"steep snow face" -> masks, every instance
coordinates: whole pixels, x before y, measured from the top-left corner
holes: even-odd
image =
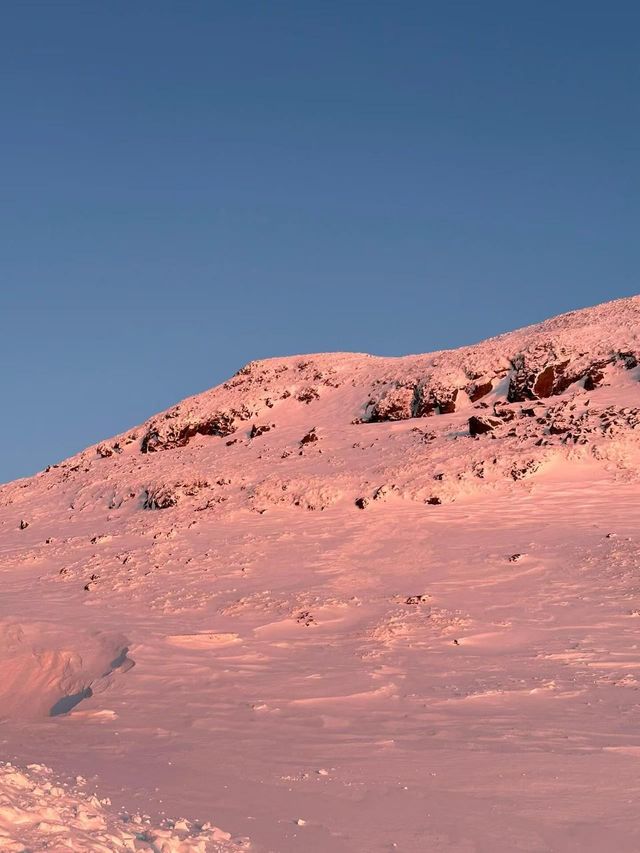
[[[115,804],[160,818],[163,812],[219,822],[264,850],[423,850],[564,850],[639,849],[640,829],[622,817],[637,793],[633,756],[640,752],[635,719],[639,654],[636,641],[640,432],[640,296],[566,315],[462,349],[395,359],[355,354],[325,354],[252,362],[226,382],[33,477],[0,487],[0,731],[5,757],[23,764],[47,762],[61,773],[91,775]],[[597,798],[583,788],[588,774],[603,782]]]

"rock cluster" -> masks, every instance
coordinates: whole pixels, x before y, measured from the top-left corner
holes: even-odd
[[[238,427],[239,422],[248,420],[251,416],[251,411],[244,409],[219,412],[204,420],[183,423],[179,422],[168,426],[155,423],[151,425],[141,440],[140,449],[142,453],[149,453],[167,450],[185,446],[197,435],[224,437],[231,435]]]

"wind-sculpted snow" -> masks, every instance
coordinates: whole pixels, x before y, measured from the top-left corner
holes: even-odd
[[[566,315],[462,349],[396,358],[340,353],[279,358],[250,363],[228,381],[36,475],[0,488],[0,739],[6,760],[51,765],[58,773],[92,776],[117,807],[149,814],[152,826],[160,826],[165,813],[218,822],[263,850],[278,851],[620,850],[640,850],[640,830],[633,807],[637,793],[638,598],[640,465],[640,297]],[[29,827],[31,848],[41,841],[36,820]]]
[[[103,691],[111,684],[117,671],[126,672],[135,664],[128,656],[127,638],[116,633],[94,632],[77,632],[72,626],[53,623],[21,623],[14,620],[0,621],[0,670],[2,674],[0,685],[0,719],[10,717],[24,719],[58,715],[69,711],[83,700]]]

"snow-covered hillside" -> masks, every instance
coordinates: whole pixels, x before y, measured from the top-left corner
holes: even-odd
[[[241,849],[292,851],[638,850],[640,827],[635,817],[638,757],[640,565],[640,296],[566,315],[463,349],[399,358],[325,353],[250,363],[227,382],[35,476],[0,488],[0,752],[32,786],[26,764],[49,765],[62,777],[85,776],[112,804],[103,826],[120,826],[119,810],[144,813],[170,835],[176,815],[187,815],[177,849]],[[50,835],[32,823],[14,849],[45,849]],[[126,850],[115,841],[72,841],[71,850]],[[3,808],[20,810],[4,774],[0,794],[0,848]],[[219,823],[232,834],[204,837],[199,820]]]

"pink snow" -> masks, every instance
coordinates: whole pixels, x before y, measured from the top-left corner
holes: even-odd
[[[274,359],[250,364],[229,381],[35,476],[0,487],[0,740],[0,821],[0,850],[329,851],[634,851],[640,849],[639,799],[640,713],[640,514],[640,296],[573,313],[463,349],[395,359],[340,353]],[[484,435],[469,436],[471,416],[496,421]],[[560,393],[536,396],[552,374]],[[521,377],[526,399],[509,401]]]

